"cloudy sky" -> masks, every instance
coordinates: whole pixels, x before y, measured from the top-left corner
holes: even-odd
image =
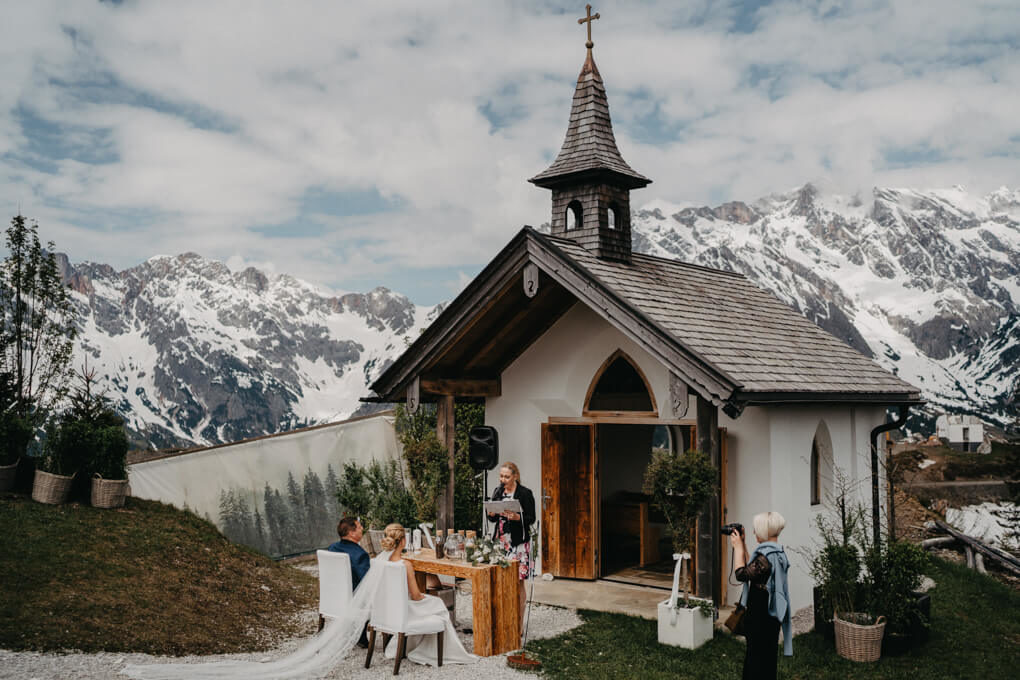
[[[334,290],[367,290],[382,284],[426,305],[452,297],[522,225],[548,222],[549,194],[525,182],[549,164],[563,140],[573,87],[584,56],[583,3],[257,1],[63,2],[0,0],[0,207],[7,217],[19,211],[39,221],[41,234],[77,261],[91,260],[128,268],[154,255],[194,251],[238,267],[249,265],[296,276]],[[655,182],[634,195],[635,205],[658,198],[681,204],[748,200],[812,182],[846,194],[881,186],[942,187],[961,183],[974,193],[1020,185],[1020,4],[1014,0],[803,0],[688,0],[681,2],[596,2],[595,55],[607,87],[619,147],[631,166]]]

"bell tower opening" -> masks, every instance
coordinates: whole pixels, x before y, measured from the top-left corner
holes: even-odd
[[[567,231],[580,229],[583,225],[583,211],[581,203],[575,199],[567,205],[566,212],[564,216],[565,222],[565,228]]]

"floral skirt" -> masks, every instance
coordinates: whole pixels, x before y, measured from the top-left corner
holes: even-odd
[[[515,547],[511,547],[511,538],[509,534],[501,534],[499,538],[501,544],[510,559],[516,559],[519,564],[519,577],[522,581],[528,579],[531,574],[532,565],[531,562],[531,550],[530,541],[527,541]]]

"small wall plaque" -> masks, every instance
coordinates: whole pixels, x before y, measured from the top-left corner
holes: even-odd
[[[416,414],[420,406],[420,377],[415,377],[412,382],[407,386],[406,409],[408,414],[412,416]]]
[[[539,270],[536,264],[530,263],[525,266],[523,273],[523,281],[524,291],[528,298],[533,298],[537,294],[539,285]]]
[[[688,411],[689,399],[688,385],[671,371],[669,388],[672,413],[675,418],[683,418]]]

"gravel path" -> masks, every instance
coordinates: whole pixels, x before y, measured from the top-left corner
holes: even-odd
[[[172,661],[176,663],[197,663],[220,659],[267,660],[284,656],[298,646],[305,638],[296,638],[267,653],[168,658],[141,654],[100,653],[96,654],[73,653],[65,654],[0,651],[0,679],[8,680],[126,680],[118,671],[126,665]],[[482,659],[474,665],[449,665],[439,668],[417,665],[405,660],[401,667],[400,677],[444,679],[448,680],[485,678],[522,680],[539,677],[509,669],[504,655]],[[528,637],[534,639],[556,636],[579,625],[581,621],[573,610],[533,604]],[[392,677],[393,662],[382,657],[381,644],[373,660],[372,669],[364,669],[365,651],[357,648],[327,677],[332,679]],[[470,620],[471,605],[469,597],[457,596],[458,623]],[[460,638],[468,650],[472,649],[472,636],[461,633]]]

